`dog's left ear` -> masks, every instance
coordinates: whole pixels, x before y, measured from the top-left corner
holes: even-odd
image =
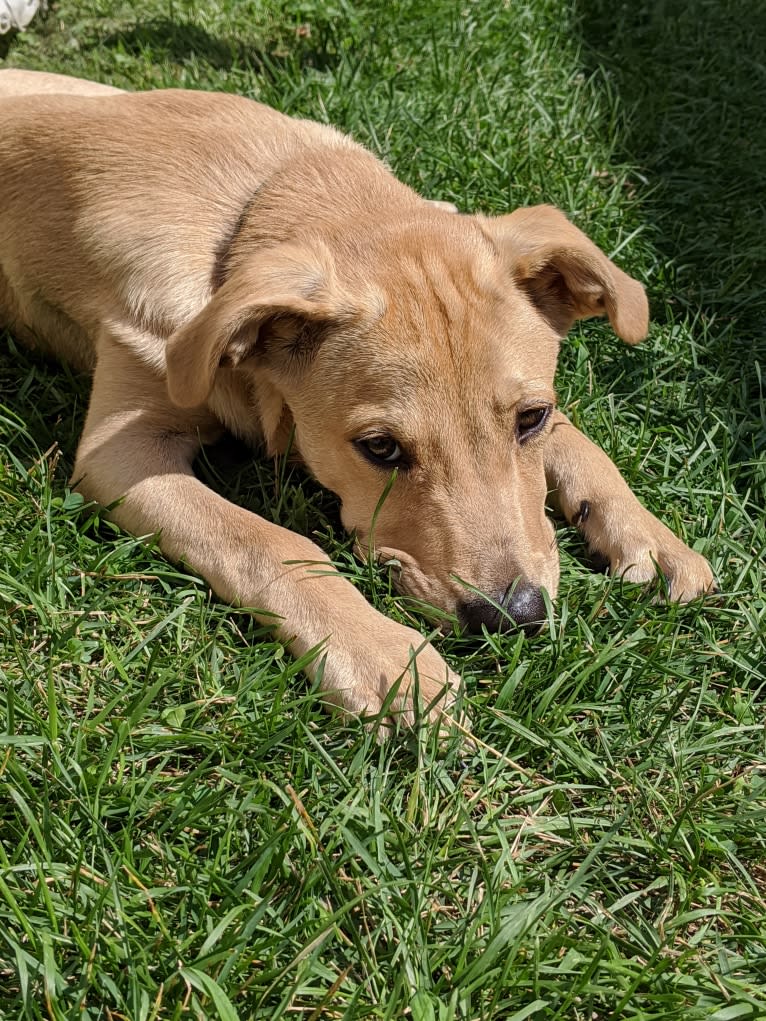
[[[646,336],[648,329],[648,304],[643,286],[623,272],[554,206],[541,205],[521,208],[506,216],[483,219],[482,224],[507,253],[515,281],[559,335],[563,338],[577,319],[607,315],[616,334],[629,344],[636,344]]]

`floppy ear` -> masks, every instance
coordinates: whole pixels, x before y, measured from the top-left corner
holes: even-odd
[[[235,366],[254,352],[268,329],[279,333],[280,322],[294,326],[292,333],[298,336],[304,326],[342,320],[352,314],[352,310],[343,304],[336,292],[332,259],[326,248],[319,243],[309,248],[293,243],[285,243],[275,248],[268,249],[239,269],[226,281],[197,315],[171,335],[166,344],[167,387],[170,398],[178,407],[195,407],[204,403],[212,390],[216,373],[221,365]]]
[[[499,244],[507,250],[516,282],[562,338],[577,319],[607,315],[616,334],[629,344],[636,344],[646,336],[648,329],[648,304],[643,286],[624,273],[557,209],[549,205],[521,208],[506,216],[485,220],[484,224]]]

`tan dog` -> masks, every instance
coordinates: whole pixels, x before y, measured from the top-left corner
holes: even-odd
[[[336,703],[351,712],[412,711],[413,653],[423,702],[433,704],[458,681],[436,651],[417,634],[374,611],[313,543],[226,501],[195,478],[191,465],[200,446],[226,429],[274,454],[284,450],[291,436],[309,471],[341,499],[343,522],[361,547],[397,564],[401,590],[456,615],[468,628],[535,627],[544,615],[543,589],[555,597],[559,570],[553,531],[545,512],[546,494],[617,573],[632,581],[649,580],[659,564],[675,599],[688,600],[711,589],[710,567],[638,503],[611,462],[556,410],[553,383],[559,344],[575,319],[606,314],[619,337],[633,345],[647,333],[646,295],[557,210],[541,205],[501,217],[457,216],[420,198],[366,151],[330,127],[293,119],[240,97],[181,91],[132,94],[59,76],[0,70],[0,321],[22,340],[94,372],[92,397],[73,477],[84,496],[114,507],[113,519],[136,535],[159,533],[162,550],[199,571],[222,598],[257,610],[298,656],[323,643],[322,687]],[[398,476],[375,516],[393,468]]]

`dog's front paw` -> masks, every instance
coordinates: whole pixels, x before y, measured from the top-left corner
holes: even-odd
[[[638,514],[632,506],[626,515],[611,514],[600,523],[595,514],[589,528],[583,528],[594,560],[603,562],[611,574],[630,582],[645,583],[653,580],[660,571],[666,582],[669,598],[674,601],[685,603],[699,596],[715,591],[716,587],[714,575],[708,562],[684,543],[669,529],[642,507]]]
[[[400,721],[411,727],[418,718],[424,718],[444,729],[452,722],[459,721],[455,707],[460,681],[435,648],[416,631],[398,624],[372,611],[377,619],[342,636],[336,634],[331,640],[323,661],[321,687],[328,700],[343,712],[353,715],[381,716],[386,726]]]

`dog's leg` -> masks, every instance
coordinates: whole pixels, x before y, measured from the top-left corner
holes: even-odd
[[[180,410],[170,404],[164,381],[137,360],[127,346],[105,337],[100,341],[91,402],[73,476],[79,490],[88,498],[106,505],[119,501],[110,514],[117,523],[137,536],[158,533],[160,547],[171,559],[183,561],[202,575],[221,598],[254,611],[259,620],[273,624],[278,635],[298,657],[321,645],[321,651],[308,670],[311,677],[321,673],[321,687],[330,701],[350,713],[377,714],[390,701],[389,718],[402,714],[408,722],[412,719],[415,689],[434,720],[451,703],[458,680],[439,655],[417,632],[393,622],[373,609],[358,591],[334,569],[325,554],[309,540],[262,519],[215,494],[194,476],[191,464],[203,437],[217,425],[206,409]]]
[[[546,475],[552,503],[584,536],[592,553],[607,560],[612,574],[634,582],[644,582],[654,578],[658,567],[667,580],[671,599],[686,602],[714,588],[714,578],[707,561],[688,547],[639,503],[608,456],[574,427],[561,412],[555,412],[553,426],[546,448]]]

